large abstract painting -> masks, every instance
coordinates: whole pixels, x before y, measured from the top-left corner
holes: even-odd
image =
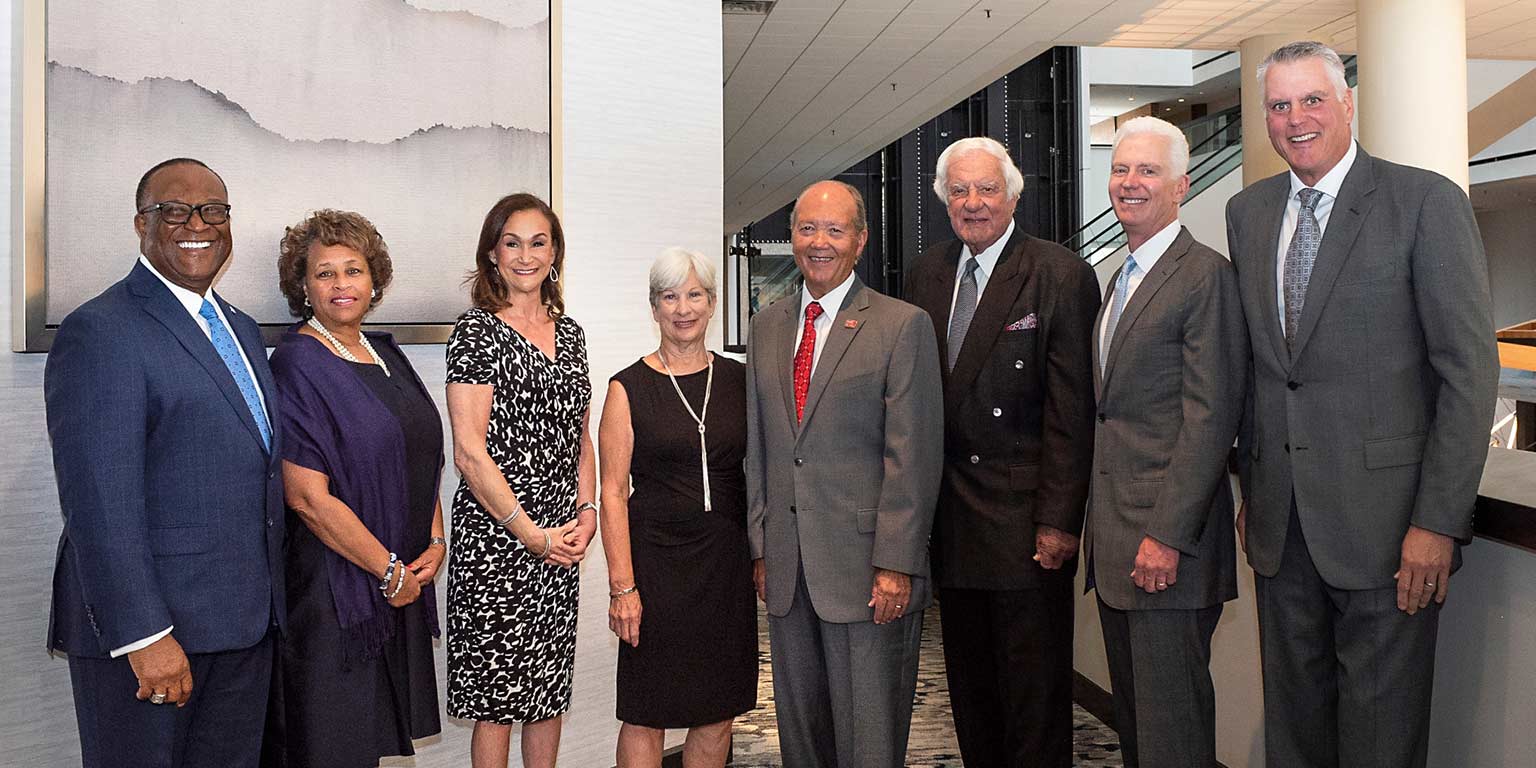
[[[451,323],[468,303],[461,281],[471,265],[481,217],[497,198],[512,191],[531,191],[548,199],[551,188],[551,11],[549,0],[207,0],[201,2],[48,0],[46,38],[46,324],[55,326],[68,312],[127,273],[138,250],[132,224],[134,187],[144,170],[166,157],[189,156],[204,160],[226,180],[233,209],[234,256],[215,289],[267,325],[290,322],[276,279],[277,246],[285,228],[318,207],[354,210],[372,219],[386,240],[395,263],[394,285],[369,322],[405,325]]]

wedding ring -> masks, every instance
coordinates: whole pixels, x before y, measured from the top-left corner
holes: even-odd
[[[1429,588],[1433,588],[1436,586],[1434,582],[1428,581],[1425,582],[1425,587]]]
[[[152,704],[159,705],[165,703],[167,697],[165,693],[155,692],[149,699]]]

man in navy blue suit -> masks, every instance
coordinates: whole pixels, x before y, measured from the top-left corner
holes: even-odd
[[[231,253],[230,208],[224,181],[197,159],[176,158],[149,169],[138,186],[134,222],[142,254],[128,276],[68,315],[60,326],[45,368],[46,410],[64,521],[54,576],[48,647],[68,653],[84,766],[255,766],[259,758],[276,628],[284,615],[282,573],[283,512],[275,393],[257,323],[215,295],[210,286]]]

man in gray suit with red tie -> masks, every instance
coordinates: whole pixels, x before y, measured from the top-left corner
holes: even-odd
[[[1117,133],[1110,166],[1109,197],[1128,239],[1129,255],[1114,279],[1094,336],[1098,420],[1084,551],[1089,563],[1088,586],[1096,590],[1113,693],[1115,720],[1126,768],[1213,768],[1215,764],[1215,696],[1209,669],[1212,636],[1225,602],[1237,596],[1232,494],[1226,465],[1243,409],[1249,344],[1233,268],[1226,258],[1195,240],[1179,221],[1179,206],[1188,190],[1188,144],[1181,130],[1155,117],[1138,117],[1123,124]]]
[[[260,756],[275,633],[284,616],[282,550],[284,519],[276,396],[257,324],[213,292],[210,286],[231,254],[230,205],[223,179],[198,160],[178,157],[150,168],[138,185],[133,222],[142,253],[127,277],[67,315],[48,356],[44,384],[47,418],[64,522],[54,576],[48,647],[68,654],[85,768],[135,766],[182,768],[255,766]]]
[[[748,533],[758,593],[768,607],[776,711],[783,764],[800,768],[895,768],[904,764],[916,675],[922,613],[931,601],[928,542],[939,481],[943,424],[937,348],[928,316],[916,307],[869,290],[852,272],[868,237],[862,198],[852,186],[830,180],[809,186],[796,202],[791,221],[793,253],[804,282],[802,290],[753,316],[748,345]]]
[[[1351,139],[1353,102],[1338,55],[1318,42],[1288,44],[1270,54],[1259,69],[1268,135],[1291,171],[1256,183],[1232,198],[1227,209],[1228,235],[1252,345],[1252,381],[1238,452],[1245,505],[1237,520],[1258,587],[1268,766],[1421,766],[1426,763],[1437,622],[1470,527],[1496,396],[1498,366],[1484,253],[1467,195],[1454,183],[1436,174],[1374,158]]]

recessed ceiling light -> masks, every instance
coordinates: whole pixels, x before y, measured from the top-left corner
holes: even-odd
[[[1176,100],[1180,103],[1185,103],[1186,99],[1182,97],[1181,97]]]
[[[1135,97],[1127,97],[1127,100],[1130,101],[1135,101]]]

